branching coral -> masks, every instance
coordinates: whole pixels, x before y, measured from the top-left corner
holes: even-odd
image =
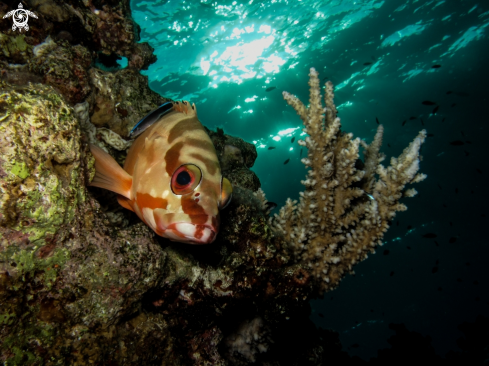
[[[383,135],[383,126],[379,126],[373,142],[369,145],[349,133],[343,133],[333,100],[334,96],[332,83],[327,81],[325,91],[325,109],[322,105],[319,79],[317,71],[311,67],[309,76],[310,98],[308,108],[296,97],[286,92],[283,93],[284,98],[296,111],[302,120],[308,137],[304,140],[298,140],[299,144],[308,148],[308,157],[301,160],[309,169],[307,179],[301,182],[306,186],[305,192],[301,192],[299,202],[289,199],[272,222],[274,226],[289,244],[294,259],[310,270],[321,293],[337,287],[345,272],[351,272],[354,264],[367,258],[367,252],[374,252],[375,247],[382,244],[381,240],[396,212],[407,210],[406,206],[398,201],[402,196],[413,197],[417,192],[413,189],[404,190],[406,184],[419,182],[426,178],[425,174],[418,173],[420,157],[419,150],[426,137],[426,131],[422,130],[398,158],[392,158],[389,167],[385,167],[380,163],[385,157],[379,152]],[[360,144],[364,149],[365,163],[359,161],[359,150]]]

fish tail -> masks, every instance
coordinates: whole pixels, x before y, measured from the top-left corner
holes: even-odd
[[[111,156],[99,147],[91,144],[89,145],[91,152],[95,158],[95,165],[96,173],[94,178],[90,184],[90,186],[94,186],[112,191],[121,195],[130,200],[131,198],[132,177],[125,171],[122,168]]]

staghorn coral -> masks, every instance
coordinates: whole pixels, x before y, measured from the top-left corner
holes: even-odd
[[[284,99],[294,108],[302,120],[308,137],[304,140],[298,140],[299,145],[308,147],[308,157],[301,160],[309,169],[307,179],[301,182],[306,186],[305,192],[301,192],[299,202],[289,199],[273,221],[273,225],[288,243],[295,261],[305,265],[313,276],[317,287],[320,293],[336,288],[344,274],[352,271],[353,265],[367,258],[367,252],[374,252],[375,247],[382,244],[381,240],[397,211],[403,211],[408,208],[399,201],[402,196],[411,197],[417,193],[413,188],[403,191],[406,184],[419,182],[426,178],[425,174],[418,173],[420,157],[419,150],[426,137],[426,131],[422,130],[414,140],[398,158],[392,158],[389,167],[384,167],[381,163],[385,156],[379,152],[384,128],[380,125],[372,143],[368,145],[358,138],[354,139],[352,133],[343,133],[333,100],[333,86],[331,82],[326,82],[325,97],[325,109],[322,105],[318,73],[311,67],[309,76],[310,98],[308,108],[298,99],[287,92],[283,92]],[[359,154],[360,145],[365,148],[365,158],[364,167],[360,169]]]

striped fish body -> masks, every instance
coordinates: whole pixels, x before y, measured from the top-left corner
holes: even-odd
[[[222,177],[219,163],[214,146],[197,117],[195,106],[190,106],[189,102],[175,103],[172,110],[147,128],[137,138],[128,153],[124,166],[122,178],[117,178],[112,188],[107,188],[107,175],[117,175],[102,166],[110,156],[95,146],[90,146],[96,160],[96,175],[91,185],[113,190],[119,194],[118,201],[124,207],[133,211],[150,227],[159,235],[175,241],[197,244],[204,244],[213,242],[219,230],[219,209],[224,207],[230,200],[232,188],[228,180]],[[106,156],[100,157],[102,151]]]

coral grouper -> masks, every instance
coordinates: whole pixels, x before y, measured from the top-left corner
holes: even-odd
[[[118,201],[124,207],[135,212],[141,219],[159,235],[171,240],[193,244],[205,244],[213,242],[219,229],[219,209],[223,208],[230,202],[232,190],[231,182],[221,176],[221,170],[214,146],[197,117],[195,106],[186,102],[176,103],[167,102],[141,120],[131,132],[131,136],[138,136],[129,151],[123,169],[117,163],[113,158],[99,147],[91,145],[90,149],[95,158],[96,175],[90,185],[110,190],[119,194]]]

